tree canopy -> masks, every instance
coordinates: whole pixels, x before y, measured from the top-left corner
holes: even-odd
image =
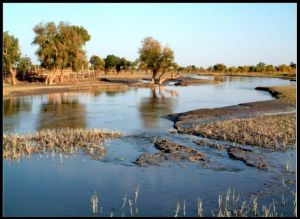
[[[18,78],[24,80],[27,72],[31,69],[32,65],[31,59],[30,58],[26,56],[27,57],[21,57],[17,65],[17,74]]]
[[[19,59],[21,54],[20,51],[18,39],[11,35],[7,32],[7,31],[3,33],[3,69],[10,72],[12,77],[12,84],[15,85],[16,83],[16,73],[15,68],[17,63]]]
[[[153,83],[156,77],[158,72],[161,70],[162,74],[169,68],[173,66],[174,62],[174,54],[173,50],[169,47],[168,46],[162,47],[160,42],[151,37],[147,37],[142,41],[142,45],[138,52],[140,53],[139,59],[141,66],[149,70],[152,70],[153,74],[152,79]]]
[[[94,55],[90,57],[90,61],[89,61],[90,63],[92,68],[97,71],[99,70],[103,70],[105,66],[105,62],[98,56]]]
[[[47,77],[46,82],[47,84],[51,84],[54,79],[56,74],[55,71],[59,69],[70,67],[75,71],[79,70],[81,66],[87,63],[85,52],[83,49],[83,47],[87,41],[91,38],[86,29],[82,27],[67,24],[61,21],[57,27],[53,21],[45,24],[41,23],[35,26],[33,30],[36,35],[32,43],[33,44],[38,45],[38,49],[36,53],[41,63],[42,67],[53,71],[55,72]]]

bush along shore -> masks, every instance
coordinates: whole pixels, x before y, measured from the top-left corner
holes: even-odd
[[[65,153],[72,154],[76,153],[81,149],[88,154],[91,158],[96,159],[100,159],[104,157],[105,153],[105,149],[103,145],[105,139],[110,138],[117,138],[121,136],[121,133],[117,132],[109,131],[102,129],[76,129],[65,128],[61,129],[46,129],[29,134],[3,134],[3,159],[19,159],[34,153],[44,153],[48,152],[57,153]]]

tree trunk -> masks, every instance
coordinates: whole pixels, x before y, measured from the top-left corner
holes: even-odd
[[[16,85],[16,71],[11,67],[10,66],[10,71],[12,79],[12,85]]]
[[[155,79],[157,75],[158,71],[157,70],[153,70],[153,73],[151,83],[155,84],[153,83],[155,83]]]
[[[63,69],[61,69],[61,72],[59,78],[59,82],[62,83],[63,81],[63,77],[64,79],[63,74]]]
[[[45,81],[46,85],[52,85],[57,73],[57,71],[55,68],[52,72],[51,70],[50,72],[47,76],[46,80]]]

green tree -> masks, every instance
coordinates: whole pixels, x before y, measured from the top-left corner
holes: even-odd
[[[120,71],[120,67],[119,62],[120,64],[120,58],[114,55],[109,55],[104,59],[105,65],[105,71],[111,70],[113,69],[117,71],[118,72]]]
[[[239,70],[234,66],[232,66],[228,68],[228,72],[233,73],[235,73]]]
[[[218,72],[226,72],[227,69],[226,65],[222,64],[215,64],[213,67],[213,71]]]
[[[89,61],[93,69],[97,71],[102,70],[104,70],[105,64],[105,63],[99,56],[93,55],[92,57],[91,55],[90,61]]]
[[[3,33],[3,69],[6,71],[10,72],[12,79],[12,84],[15,85],[16,83],[16,65],[20,57],[20,50],[19,46],[18,39],[11,35],[10,36],[7,31]]]
[[[294,69],[296,69],[296,63],[291,62],[289,66]]]
[[[124,58],[120,58],[122,59],[119,59],[119,63],[116,65],[119,65],[121,70],[124,70],[125,72],[129,70],[132,66],[132,62]]]
[[[17,65],[17,76],[19,79],[24,80],[28,71],[31,69],[32,65],[31,59],[28,57],[27,56],[20,58],[20,59]]]
[[[272,65],[267,65],[265,69],[267,72],[275,72],[276,70],[276,68]]]
[[[69,25],[69,24],[62,22],[57,26],[52,22],[44,24],[41,23],[35,26],[33,30],[35,34],[35,37],[32,43],[33,44],[38,46],[38,50],[35,52],[38,56],[42,66],[50,71],[46,78],[45,83],[48,84],[52,84],[59,71],[61,72],[60,76],[62,77],[62,69],[67,67],[71,67],[73,71],[77,71],[81,68],[87,63],[85,53],[82,47],[83,47],[88,40],[90,40],[90,37],[87,32],[83,27]]]
[[[266,64],[262,62],[259,62],[256,66],[256,72],[264,72],[266,67]]]
[[[290,70],[289,66],[288,66],[284,64],[278,66],[278,71],[283,72],[289,72]]]
[[[255,72],[256,70],[256,66],[253,65],[249,67],[249,72]]]
[[[159,71],[161,71],[161,73],[159,77],[159,83],[161,83],[161,78],[168,69],[173,65],[174,59],[174,53],[169,46],[163,47],[161,46],[160,42],[156,40],[151,37],[147,37],[142,41],[142,45],[138,52],[140,53],[139,59],[141,63],[141,67],[142,66],[147,69],[152,71],[152,83],[156,82],[155,81],[156,76],[158,75]]]

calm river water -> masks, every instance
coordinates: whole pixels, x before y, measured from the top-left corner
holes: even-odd
[[[174,123],[161,117],[171,113],[182,112],[200,108],[211,108],[227,106],[248,102],[274,99],[268,92],[254,90],[256,86],[286,85],[294,83],[286,80],[265,78],[227,77],[222,84],[179,87],[170,85],[160,89],[132,88],[123,92],[73,93],[59,93],[6,99],[3,103],[3,127],[5,133],[25,133],[48,128],[64,127],[81,128],[103,128],[122,131],[123,138],[105,141],[107,153],[103,160],[92,160],[83,154],[55,156],[48,154],[35,155],[18,161],[3,160],[3,206],[4,216],[92,216],[91,196],[96,192],[99,198],[98,208],[100,216],[166,216],[175,216],[176,202],[185,203],[186,216],[197,216],[197,198],[201,198],[203,202],[204,215],[212,216],[211,210],[217,206],[219,192],[225,194],[229,187],[241,193],[241,199],[249,199],[252,194],[260,194],[258,198],[259,204],[270,203],[273,199],[279,204],[283,194],[288,200],[285,206],[277,205],[277,211],[284,215],[292,215],[294,209],[291,191],[295,191],[295,184],[283,187],[282,180],[290,178],[281,172],[287,161],[294,170],[296,164],[295,151],[276,152],[255,148],[253,149],[262,154],[271,167],[269,171],[263,171],[247,166],[243,162],[229,159],[226,152],[205,147],[199,148],[193,141],[202,137],[169,133]],[[131,162],[144,152],[155,152],[153,142],[158,136],[199,149],[212,160],[212,168],[205,168],[196,163],[168,161],[160,166],[139,167]],[[132,200],[134,208],[130,209],[128,200]],[[135,203],[135,193],[138,186],[138,195]],[[126,197],[125,206],[121,209],[124,197]],[[184,214],[181,208],[179,215]],[[203,76],[199,78],[212,78]]]

